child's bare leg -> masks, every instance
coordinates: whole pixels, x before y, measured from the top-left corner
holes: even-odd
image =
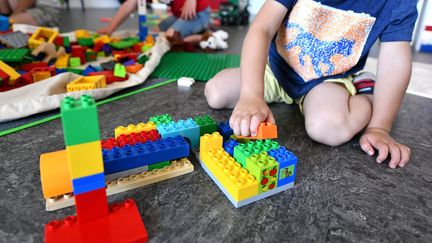
[[[308,135],[317,142],[332,146],[336,146],[349,141],[352,137],[363,129],[367,125],[371,118],[372,110],[371,95],[360,95],[350,96],[348,92],[341,85],[334,83],[321,83],[312,89],[306,96],[303,104],[305,119],[305,124]]]
[[[11,19],[13,19],[14,23],[19,23],[33,25],[39,25],[38,21],[37,23],[36,21],[30,13],[24,12],[22,13],[15,14],[10,16]]]
[[[205,89],[205,94],[207,102],[209,106],[215,109],[234,108],[239,99],[240,93],[240,68],[234,68],[230,69],[226,69],[221,71],[217,75],[207,82]]]

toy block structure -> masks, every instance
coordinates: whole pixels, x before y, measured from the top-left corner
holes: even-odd
[[[260,123],[258,128],[257,135],[255,136],[236,136],[239,138],[258,139],[272,139],[277,138],[277,126],[273,124],[265,122],[266,123]]]
[[[31,48],[35,48],[37,47],[44,42],[53,43],[58,34],[58,32],[52,29],[43,27],[38,28],[28,40],[28,46]]]
[[[147,131],[142,130],[141,132],[126,134],[122,134],[116,138],[110,138],[103,140],[102,141],[102,148],[105,149],[110,150],[117,146],[118,147],[123,147],[126,145],[133,145],[139,142],[141,143],[145,143],[148,141],[156,141],[156,140],[161,138],[159,133],[155,130],[151,130]]]
[[[108,207],[105,185],[104,172],[104,166],[102,157],[98,118],[96,105],[92,97],[88,95],[82,95],[78,101],[68,96],[62,101],[61,108],[62,122],[66,146],[67,160],[75,201],[77,217],[69,216],[63,221],[52,221],[45,226],[45,242],[91,242],[96,241],[101,242],[117,242],[148,241],[148,236],[139,213],[133,200],[127,200],[121,207],[117,206]]]
[[[157,129],[162,138],[166,138],[178,136],[182,136],[188,138],[190,142],[192,148],[196,148],[199,144],[200,130],[199,126],[196,123],[192,118],[188,118],[190,119],[175,121],[177,122],[173,122],[157,125]]]
[[[100,75],[98,76],[87,76],[81,77],[71,82],[66,86],[67,92],[73,92],[85,90],[90,90],[102,88],[106,88],[106,81],[104,76]]]
[[[151,122],[147,122],[149,123],[139,123],[135,125],[134,124],[130,124],[126,127],[122,126],[117,126],[119,127],[115,128],[115,138],[117,138],[121,135],[128,135],[133,133],[148,132],[154,130],[156,130],[156,126],[155,123]]]
[[[205,134],[210,134],[217,131],[217,125],[214,119],[207,115],[203,116],[198,116],[194,118],[194,120],[199,127],[200,129],[200,136],[202,136]]]
[[[270,140],[263,141],[259,140],[246,144],[239,144],[235,145],[236,141],[232,140],[226,142],[226,146],[234,147],[234,157],[238,153],[240,158],[245,160],[244,163],[240,163],[237,158],[234,158],[223,149],[223,137],[217,132],[210,135],[208,134],[200,137],[200,163],[206,172],[228,198],[235,207],[240,207],[265,198],[290,188],[294,186],[295,172],[297,162],[297,158],[289,151]],[[276,156],[282,162],[280,162],[269,154]],[[283,174],[280,170],[284,170]]]

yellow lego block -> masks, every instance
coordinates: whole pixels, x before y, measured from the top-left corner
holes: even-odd
[[[14,68],[11,67],[7,64],[0,60],[0,69],[8,75],[9,75],[9,83],[10,85],[14,85],[17,78],[18,79],[21,75],[17,72],[16,72]]]
[[[94,76],[87,76],[79,78],[69,83],[66,88],[67,88],[67,92],[72,92],[84,90],[89,90],[101,88],[105,88],[106,87],[106,83],[105,76],[101,75],[98,75]]]
[[[75,145],[70,146],[66,146],[66,152],[67,154],[69,171],[72,179],[78,178],[95,174],[102,173],[104,170],[101,143],[98,139],[98,141],[91,142]]]
[[[252,197],[258,194],[258,182],[255,177],[249,174],[247,170],[241,167],[240,163],[236,162],[234,158],[229,155],[222,147],[217,149],[213,149],[204,152],[200,151],[201,160],[207,167],[225,189],[232,197],[234,200],[239,201]],[[204,156],[201,155],[204,153]]]
[[[121,135],[126,134],[124,135],[128,135],[132,133],[139,133],[144,131],[146,132],[157,129],[155,123],[151,122],[147,122],[149,123],[140,123],[136,125],[131,124],[126,127],[122,126],[117,126],[119,127],[115,128],[115,138],[117,138]]]
[[[51,77],[51,73],[48,71],[39,71],[32,73],[33,82],[35,83],[46,79]]]
[[[217,132],[215,132],[210,135],[211,134],[206,134],[200,137],[200,154],[205,155],[206,153],[204,152],[207,152],[212,149],[217,149],[222,148],[223,141],[223,137]]]
[[[86,30],[82,29],[79,29],[75,31],[75,33],[76,39],[83,38],[87,38],[91,37],[90,32]]]
[[[44,42],[53,43],[58,34],[58,32],[52,29],[44,27],[40,27],[42,28],[37,29],[29,39],[28,42],[30,48],[35,48],[37,47]]]
[[[93,40],[95,44],[96,43],[101,42],[105,44],[107,44],[111,42],[111,40],[109,36],[107,35],[103,35],[101,36],[100,36],[96,38]]]
[[[56,61],[55,66],[57,68],[64,68],[68,67],[69,61],[70,54],[69,56],[69,54],[65,54],[60,56],[59,56]]]

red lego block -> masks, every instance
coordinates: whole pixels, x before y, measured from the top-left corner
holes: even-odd
[[[113,71],[110,71],[106,70],[108,71],[91,72],[88,75],[88,76],[101,75],[105,76],[106,80],[106,84],[110,84],[114,82],[118,82],[127,80],[129,78],[127,74],[124,78],[114,76],[114,75]]]
[[[155,130],[152,130],[148,131],[144,131],[137,133],[132,133],[127,135],[125,134],[120,135],[117,139],[113,138],[109,138],[101,141],[103,149],[110,150],[114,148],[115,147],[123,147],[126,145],[134,145],[139,142],[144,144],[148,141],[152,141],[153,142],[161,138],[160,134]]]
[[[81,54],[85,56],[84,54],[86,49],[87,48],[82,46],[76,45],[72,45],[71,50],[71,51],[72,56],[77,56],[81,55]]]
[[[58,35],[54,40],[54,44],[57,46],[64,46],[64,42],[63,37]]]
[[[96,52],[97,52],[101,51],[104,44],[104,43],[100,41],[95,43],[94,44],[93,51]]]
[[[134,200],[128,199],[122,203],[117,203],[110,205],[109,215],[100,219],[85,223],[81,223],[78,221],[76,216],[67,216],[64,220],[52,221],[45,226],[45,243],[55,243],[60,242],[65,243],[94,242],[108,243],[129,242],[148,242],[148,235]]]
[[[137,43],[132,46],[132,50],[137,53],[141,53],[142,52],[141,50],[143,49],[141,49],[144,44],[142,42],[138,42],[140,43]]]
[[[21,70],[28,72],[30,72],[35,68],[41,68],[48,67],[48,63],[44,62],[32,62],[34,63],[30,63],[21,65]]]
[[[8,83],[10,76],[6,73],[4,71],[0,70],[0,84],[4,83],[4,84]]]
[[[88,222],[104,217],[108,216],[108,206],[106,194],[106,188],[101,188],[96,190],[95,190],[84,193],[82,193],[75,195],[75,200],[77,216],[79,221],[79,223],[83,223]]]

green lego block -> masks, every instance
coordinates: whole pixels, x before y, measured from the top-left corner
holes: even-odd
[[[157,164],[152,164],[148,165],[148,171],[151,171],[155,169],[161,169],[165,167],[166,166],[172,165],[171,164],[171,162],[169,161],[164,161],[166,162],[155,163]]]
[[[152,48],[152,46],[147,45],[143,45],[141,48],[141,52],[145,53],[146,52]]]
[[[80,74],[80,76],[83,72],[83,70],[82,69],[70,68],[65,68],[66,71],[71,72],[76,74]]]
[[[124,49],[132,47],[134,45],[140,41],[139,39],[134,37],[129,37],[131,38],[126,38],[121,40],[121,41],[110,43],[110,46],[116,49]]]
[[[198,116],[194,118],[195,122],[197,123],[200,128],[200,136],[202,136],[205,134],[212,134],[212,133],[217,131],[217,125],[215,120],[209,116],[207,115],[203,116]]]
[[[21,62],[30,50],[23,48],[18,49],[10,48],[0,49],[0,60],[6,62]]]
[[[78,40],[78,44],[82,46],[90,47],[94,45],[94,43],[93,38],[79,38]]]
[[[259,193],[266,192],[273,189],[277,187],[277,179],[279,168],[279,164],[274,158],[269,156],[266,151],[259,154],[253,154],[251,157],[247,158],[246,167],[250,174],[254,176],[258,180],[259,184]]]
[[[69,47],[70,45],[70,40],[68,36],[63,36],[63,43],[64,47]]]
[[[100,135],[97,108],[94,100],[91,96],[86,94],[81,96],[80,99],[76,99],[69,97],[64,98],[61,104],[61,116],[64,134],[65,142],[66,146],[70,146],[80,144],[97,141],[100,140]]]
[[[276,149],[280,147],[277,141],[273,141],[269,139],[265,139],[267,140],[262,141],[264,140],[249,141],[249,142],[245,144],[241,144],[237,145],[234,149],[234,157],[245,169],[247,166],[247,158],[251,157],[253,155],[259,154],[262,152],[267,152],[272,149]]]
[[[149,118],[149,122],[152,122],[156,124],[156,126],[161,125],[159,124],[164,124],[168,123],[173,122],[173,119],[168,114],[165,114],[161,115],[157,115]]]
[[[100,57],[105,57],[105,52],[101,51],[97,53],[97,56]]]
[[[145,64],[149,59],[149,57],[145,55],[141,55],[140,57],[139,55],[138,62],[141,64]]]
[[[74,67],[81,66],[81,61],[79,57],[70,57],[69,61],[69,65],[70,67]]]
[[[92,51],[87,51],[85,52],[86,60],[89,61],[95,61],[97,60],[97,56],[96,52]]]
[[[114,75],[115,77],[119,77],[123,78],[126,77],[126,67],[123,65],[119,63],[116,63],[114,69]]]

